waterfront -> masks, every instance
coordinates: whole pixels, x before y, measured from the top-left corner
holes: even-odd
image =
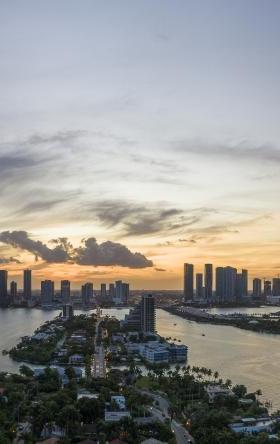
[[[278,375],[280,364],[280,335],[261,334],[226,326],[206,324],[201,324],[180,318],[162,310],[157,311],[157,328],[160,335],[179,339],[185,344],[189,346],[189,364],[208,367],[219,372],[222,377],[229,378],[235,383],[244,383],[251,391],[261,388],[264,394],[264,399],[272,400],[274,410],[280,408],[280,382]],[[60,311],[45,311],[37,309],[30,310],[24,309],[8,309],[0,311],[0,350],[9,349],[17,343],[21,336],[32,334],[34,330],[47,320],[53,318]],[[17,372],[19,364],[13,361],[7,356],[0,355],[0,371],[6,371]],[[108,313],[122,319],[129,309],[109,309],[103,310],[104,314]],[[265,307],[262,312],[277,311],[276,307]],[[255,312],[256,308],[251,311]]]

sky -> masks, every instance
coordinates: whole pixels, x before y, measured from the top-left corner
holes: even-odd
[[[67,0],[40,2],[36,0],[0,1],[0,266],[8,270],[10,279],[21,281],[22,268],[32,268],[35,287],[43,279],[71,279],[74,288],[89,280],[96,286],[119,279],[129,281],[133,289],[181,289],[183,262],[194,263],[196,271],[202,271],[204,263],[248,268],[250,277],[272,278],[280,271],[279,243],[280,128],[279,124],[280,30],[280,4],[278,0],[138,0]]]

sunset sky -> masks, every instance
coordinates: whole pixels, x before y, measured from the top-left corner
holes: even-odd
[[[0,256],[1,268],[9,269],[9,277],[21,281],[22,268],[32,267],[36,287],[42,278],[70,279],[77,288],[84,281],[92,281],[97,288],[101,282],[111,282],[118,278],[129,281],[133,289],[182,289],[182,262],[192,262],[200,272],[204,262],[248,268],[251,277],[275,277],[280,271],[279,244],[280,127],[279,122],[280,87],[279,21],[280,5],[279,0],[138,0],[59,0],[0,1]]]

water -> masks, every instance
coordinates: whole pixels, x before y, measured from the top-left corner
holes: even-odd
[[[233,327],[208,324],[201,324],[189,321],[161,310],[157,310],[157,328],[160,335],[179,339],[185,344],[189,346],[189,365],[203,366],[218,371],[221,377],[230,379],[235,383],[245,384],[251,392],[260,388],[263,392],[263,399],[273,401],[273,410],[280,409],[280,380],[278,373],[280,366],[280,335],[261,334],[239,329]],[[9,349],[17,343],[21,336],[29,335],[44,322],[51,319],[59,313],[59,311],[45,311],[37,309],[1,309],[0,314],[0,350]],[[0,371],[18,372],[19,363],[14,362],[7,356],[0,355]],[[129,309],[105,309],[102,314],[110,314],[121,320]],[[278,307],[265,307],[258,309],[234,309],[233,311],[256,313],[260,309],[262,312],[279,311]],[[222,312],[230,312],[227,308]]]

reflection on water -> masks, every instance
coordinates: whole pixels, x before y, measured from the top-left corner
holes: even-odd
[[[235,383],[244,383],[251,391],[261,388],[264,394],[264,399],[272,400],[274,409],[280,409],[280,380],[278,376],[280,365],[280,335],[261,334],[239,329],[232,327],[207,324],[201,324],[186,320],[161,310],[157,310],[157,330],[162,336],[180,339],[183,343],[189,346],[189,364],[207,367],[218,371],[223,378],[229,378]],[[59,311],[45,311],[37,309],[1,309],[0,314],[0,350],[9,349],[17,343],[21,336],[32,334],[34,330],[47,320],[51,319],[59,313]],[[12,361],[8,356],[3,356],[0,352],[0,371],[17,371],[19,364]],[[103,311],[104,314],[110,314],[122,319],[129,309],[108,309]],[[262,312],[279,311],[279,309],[265,307]],[[250,312],[257,312],[255,308]]]

